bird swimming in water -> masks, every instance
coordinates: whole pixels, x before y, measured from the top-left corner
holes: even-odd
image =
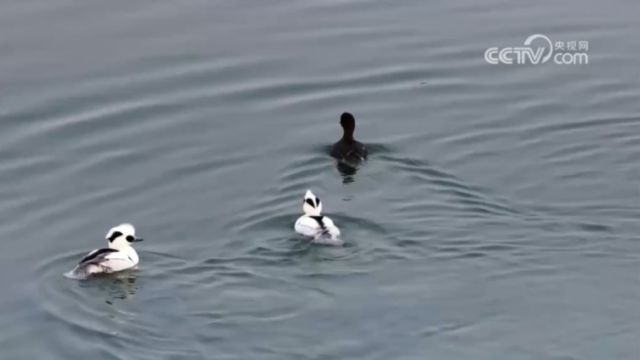
[[[344,243],[340,237],[340,231],[330,218],[321,214],[322,210],[322,204],[319,198],[308,189],[303,199],[303,209],[304,215],[297,219],[294,227],[296,232],[312,239],[313,243],[339,246]]]
[[[143,241],[143,239],[135,237],[135,229],[132,224],[124,223],[112,228],[105,237],[108,242],[108,247],[96,249],[90,252],[83,258],[80,261],[73,270],[65,274],[68,278],[85,279],[91,275],[104,273],[104,274],[117,272],[133,268],[138,264],[139,260],[138,254],[132,246],[133,243]]]
[[[355,119],[353,115],[347,111],[341,114],[340,123],[343,129],[343,135],[341,139],[333,145],[331,152],[331,156],[349,165],[357,165],[363,161],[366,160],[368,153],[367,149],[364,144],[354,139],[355,123]]]

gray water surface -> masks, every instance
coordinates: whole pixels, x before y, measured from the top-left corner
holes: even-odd
[[[640,170],[640,45],[637,1],[438,1],[135,1],[5,0],[0,8],[0,359],[509,359],[640,359]],[[145,241],[137,246],[141,259],[139,271],[79,282],[62,277],[87,251],[105,244],[104,236],[111,225],[131,221]],[[521,46],[525,38],[540,32],[555,40],[589,40],[589,65],[489,65],[482,56],[488,47]],[[346,245],[340,248],[310,246],[292,232],[307,187],[323,199],[325,210],[341,228]],[[342,176],[326,152],[339,135],[338,118],[342,111],[353,111],[358,121],[357,137],[369,145],[371,158],[356,174]]]

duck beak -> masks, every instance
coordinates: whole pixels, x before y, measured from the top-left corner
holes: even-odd
[[[141,242],[145,240],[142,238],[135,238],[134,242]]]

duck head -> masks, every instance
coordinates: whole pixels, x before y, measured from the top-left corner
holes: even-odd
[[[351,142],[355,141],[354,137],[355,125],[355,119],[352,114],[348,112],[343,112],[340,118],[340,124],[343,129],[343,135],[342,139],[347,142]]]
[[[303,206],[303,211],[305,215],[312,216],[320,216],[322,211],[322,204],[319,199],[314,193],[309,190],[308,189],[304,197]]]
[[[126,223],[124,223],[110,229],[106,236],[108,243],[109,248],[120,250],[131,247],[134,242],[139,242],[144,240],[135,236],[135,229],[133,225]]]

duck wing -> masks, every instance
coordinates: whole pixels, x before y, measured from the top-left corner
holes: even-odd
[[[113,253],[118,252],[117,250],[109,248],[102,248],[100,249],[96,249],[88,253],[85,257],[81,259],[78,265],[85,265],[91,263],[96,263],[100,262],[100,260],[104,259],[106,255]]]
[[[78,263],[78,268],[94,268],[89,265],[95,265],[101,269],[99,272],[105,272],[107,273],[121,271],[135,266],[136,262],[124,253],[110,248],[96,249],[90,253]]]
[[[298,219],[295,224],[295,230],[296,232],[305,236],[313,238],[313,243],[332,245],[342,245],[342,241],[340,238],[340,232],[331,219],[325,216],[308,216],[304,215]]]

